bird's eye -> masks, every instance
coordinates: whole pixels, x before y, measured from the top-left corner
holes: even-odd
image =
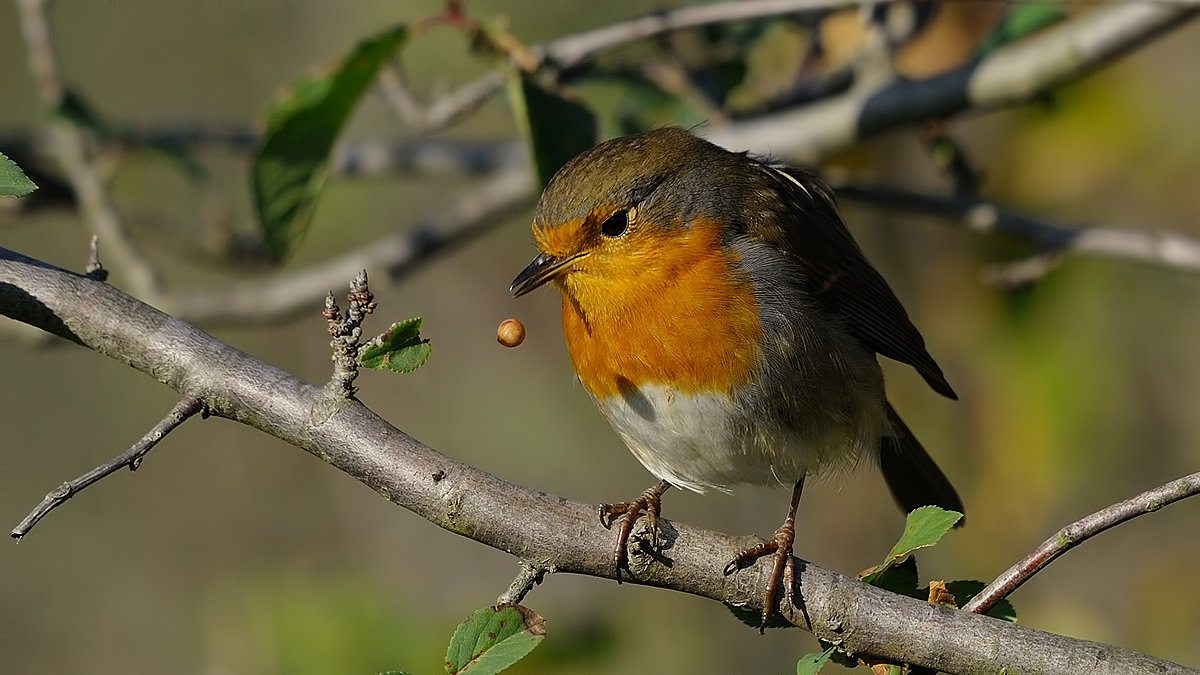
[[[616,238],[623,234],[627,229],[629,224],[628,211],[623,209],[616,212],[605,220],[601,225],[601,231],[604,236],[611,238]]]

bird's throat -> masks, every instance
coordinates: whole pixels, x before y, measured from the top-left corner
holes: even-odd
[[[750,278],[736,266],[737,254],[721,245],[719,226],[695,222],[685,235],[674,237],[669,247],[659,249],[655,262],[619,275],[589,274],[563,283],[563,325],[565,339],[576,371],[585,387],[595,396],[603,398],[646,383],[664,384],[681,393],[728,393],[748,380],[757,362],[761,326]]]

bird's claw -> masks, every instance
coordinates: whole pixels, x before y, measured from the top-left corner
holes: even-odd
[[[792,556],[792,548],[795,536],[794,527],[790,521],[779,528],[771,540],[761,542],[738,553],[724,569],[724,574],[729,575],[741,568],[744,562],[755,560],[769,553],[773,559],[772,569],[765,587],[763,608],[759,627],[760,633],[764,633],[768,621],[774,610],[779,584],[782,579],[785,583],[785,595],[790,601],[794,582],[794,560]]]
[[[671,485],[665,481],[661,481],[648,489],[637,499],[626,502],[600,505],[598,511],[601,524],[609,530],[614,522],[619,522],[618,534],[613,556],[617,582],[621,583],[621,568],[628,569],[628,542],[633,526],[642,512],[646,512],[652,547],[658,548],[659,516],[662,495]]]

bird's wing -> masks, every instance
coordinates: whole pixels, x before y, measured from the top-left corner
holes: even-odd
[[[814,296],[833,313],[844,318],[852,335],[878,354],[913,366],[932,388],[951,399],[958,399],[938,365],[926,350],[924,340],[883,278],[870,264],[845,227],[838,213],[832,191],[815,176],[791,167],[771,166],[781,178],[780,182],[793,198],[794,223],[787,230],[788,242],[802,260],[809,275]]]

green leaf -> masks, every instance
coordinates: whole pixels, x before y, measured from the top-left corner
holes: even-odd
[[[285,257],[306,234],[315,202],[326,177],[328,161],[334,142],[360,100],[367,92],[379,69],[406,38],[405,26],[397,26],[361,42],[338,64],[321,72],[300,78],[275,98],[266,111],[266,127],[253,161],[252,172],[252,192],[263,238],[276,262]]]
[[[900,539],[889,553],[883,564],[860,578],[866,583],[878,586],[880,580],[895,563],[917,549],[932,546],[962,518],[962,514],[952,511],[948,511],[935,506],[922,506],[910,512],[907,517],[905,530]]]
[[[597,138],[597,123],[595,115],[583,104],[563,97],[540,87],[531,76],[524,73],[515,73],[509,80],[508,97],[519,127],[529,148],[539,182],[544,187],[558,170],[572,158],[595,145]]]
[[[796,675],[814,675],[819,672],[824,665],[828,661],[835,650],[835,646],[831,646],[823,652],[805,654],[797,664]]]
[[[445,669],[451,675],[466,673],[473,675],[492,675],[507,668],[523,658],[537,646],[545,635],[544,619],[531,610],[520,605],[506,604],[478,610],[457,628],[447,650]]]
[[[0,153],[0,196],[8,196],[21,197],[29,194],[37,189],[37,185],[32,182],[19,167],[18,165],[2,153]]]
[[[419,317],[395,323],[386,331],[372,340],[362,351],[359,361],[362,366],[378,370],[390,370],[400,373],[410,372],[422,366],[428,358],[431,350],[428,340],[422,338],[419,331],[422,321]]]
[[[984,582],[972,580],[958,580],[945,583],[947,588],[954,596],[956,602],[960,608],[987,586]],[[984,614],[992,617],[1012,622],[1017,621],[1017,614],[1012,604],[1006,599],[1002,599]]]
[[[888,555],[888,561],[894,561],[918,549],[935,545],[962,517],[961,513],[945,510],[935,506],[924,506],[916,509],[908,514],[904,533]]]

